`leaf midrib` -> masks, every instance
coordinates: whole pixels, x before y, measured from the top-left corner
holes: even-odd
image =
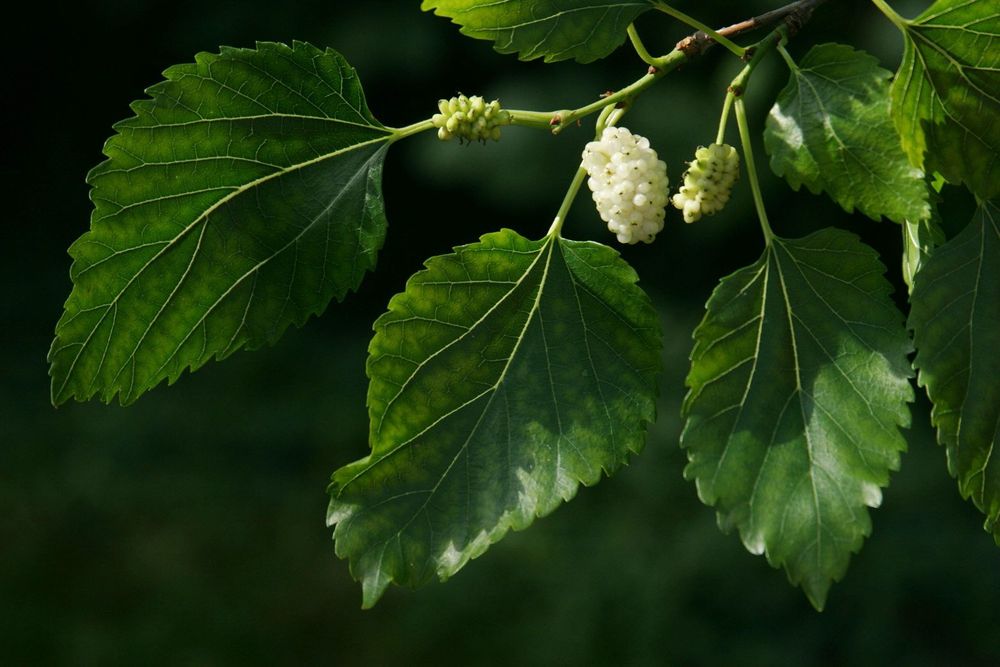
[[[854,339],[865,343],[853,330],[849,323],[821,296],[804,275],[797,260],[780,240],[776,240],[767,250],[768,256],[764,262],[761,311],[753,358],[753,368],[748,378],[736,417],[712,479],[713,489],[721,469],[744,408],[760,355],[764,317],[767,307],[771,268],[772,261],[777,274],[783,300],[794,365],[795,388],[786,400],[772,433],[771,445],[782,417],[789,404],[797,399],[803,429],[802,433],[809,462],[807,478],[812,492],[816,529],[815,535],[816,567],[822,571],[823,551],[823,516],[815,474],[816,470],[823,470],[816,460],[803,399],[807,396],[802,380],[798,335],[788,282],[777,248],[783,250],[811,290],[824,306],[844,323]],[[875,413],[869,401],[814,336],[812,337],[855,394],[861,397],[874,421],[886,432],[890,430]],[[812,404],[830,418],[833,424],[854,446],[866,467],[870,468],[860,443],[856,442],[826,408],[810,397]],[[750,521],[753,522],[753,503],[758,485],[771,448],[767,446],[765,450],[765,456],[758,468],[748,504],[750,511]],[[839,484],[835,483],[833,476],[827,473],[841,497],[845,494]],[[752,282],[760,279],[762,273],[758,273]],[[783,520],[779,531],[785,530]],[[863,292],[858,286],[850,285]]]
[[[228,288],[218,298],[206,311],[177,345],[172,353],[156,371],[156,376],[169,364],[194,332],[223,301],[245,280],[251,275],[255,275],[255,283],[257,272],[275,258],[283,253],[294,244],[298,244],[302,237],[314,228],[318,221],[336,206],[359,178],[367,177],[371,165],[379,156],[379,151],[375,151],[351,177],[344,186],[323,210],[319,213],[291,240],[279,249],[261,260],[242,275]],[[251,290],[243,320],[231,338],[230,344],[224,352],[228,351],[236,337],[240,332],[245,321],[245,316],[253,299],[254,291]],[[178,282],[178,286],[186,279],[187,271]],[[294,271],[293,278],[289,282],[289,291],[294,281]],[[137,345],[130,358],[139,350]],[[166,308],[166,301],[161,311]],[[195,260],[192,256],[192,265]],[[357,255],[355,252],[355,263]]]
[[[489,308],[474,322],[470,326],[449,324],[449,326],[462,326],[465,330],[459,335],[441,347],[419,363],[415,367],[382,409],[380,417],[372,441],[372,446],[376,445],[375,441],[381,433],[382,426],[391,407],[406,389],[423,367],[448,349],[462,341],[476,329],[479,325],[502,305],[517,289],[534,269],[545,249],[544,245],[533,251],[538,254],[531,262],[520,277],[512,283],[506,293]],[[489,388],[477,396],[473,401],[493,389]],[[419,437],[426,429],[412,437]],[[393,450],[389,450],[386,455],[391,454]],[[441,420],[436,420],[432,426]],[[509,252],[506,248],[502,252]],[[419,283],[423,285],[428,283]]]
[[[822,516],[814,472],[816,466],[813,450],[813,445],[808,426],[805,410],[801,373],[796,331],[793,320],[793,314],[791,301],[780,260],[777,255],[777,249],[772,250],[770,245],[769,250],[772,254],[778,274],[779,282],[782,292],[793,355],[796,386],[793,396],[797,394],[799,398],[800,415],[803,427],[802,434],[806,444],[807,455],[809,460],[808,477],[812,493],[816,527],[816,569],[822,571]],[[775,247],[783,249],[794,262],[790,253],[777,238],[774,242]],[[784,516],[780,530],[784,531]]]
[[[451,411],[414,436],[375,461],[341,487],[341,492],[352,482],[376,465],[414,441],[442,420],[466,406],[476,401],[487,393],[492,392],[468,435],[433,487],[429,491],[425,500],[413,514],[392,537],[387,538],[382,545],[386,545],[394,539],[399,539],[406,530],[424,511],[461,456],[465,453],[472,439],[478,431],[495,398],[500,392],[498,391],[525,338],[525,334],[535,317],[540,314],[540,304],[546,283],[556,240],[554,236],[549,236],[545,246],[539,249],[539,255],[524,273],[526,277],[545,253],[545,264],[532,307],[513,348],[496,382],[488,389],[474,399]],[[550,376],[550,385],[554,393],[555,389]],[[501,521],[494,530],[500,529],[503,525]]]
[[[327,122],[378,131],[388,131],[387,129],[367,122],[359,122],[328,116],[316,116],[301,114],[270,112],[261,114],[200,118],[194,120],[170,123],[134,124],[143,119],[139,117],[134,117],[116,124],[115,128],[120,134],[124,131],[153,131],[163,129],[170,129],[187,127],[204,124],[275,119],[291,119]]]

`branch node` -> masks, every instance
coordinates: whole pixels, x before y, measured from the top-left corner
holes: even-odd
[[[830,0],[796,0],[784,6],[757,16],[717,30],[719,34],[726,37],[733,37],[750,31],[769,27],[782,22],[787,27],[787,33],[789,37],[793,36],[810,20],[815,9]],[[699,56],[717,43],[703,32],[699,31],[677,42],[676,48],[689,57]]]
[[[705,49],[707,44],[712,42],[704,32],[699,31],[686,37],[678,42],[674,48],[682,52],[689,58],[695,57],[701,54]]]

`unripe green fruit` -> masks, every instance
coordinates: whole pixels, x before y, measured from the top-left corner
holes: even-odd
[[[739,155],[733,147],[727,144],[713,144],[707,147],[699,147],[684,176],[684,184],[671,200],[675,208],[682,210],[685,222],[690,223],[697,221],[704,215],[711,215],[723,208],[730,198],[731,190],[739,175]]]
[[[444,141],[457,137],[462,141],[485,141],[489,138],[497,142],[501,137],[500,127],[511,123],[511,115],[501,108],[497,100],[488,103],[480,96],[467,97],[462,94],[449,100],[439,100],[438,105],[440,112],[431,118],[433,125],[438,128],[438,138]]]

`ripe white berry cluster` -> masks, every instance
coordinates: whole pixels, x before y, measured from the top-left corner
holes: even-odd
[[[727,144],[713,144],[706,147],[699,147],[684,176],[684,184],[672,198],[673,206],[683,211],[684,222],[691,223],[697,221],[704,215],[710,215],[722,209],[729,200],[732,188],[739,175],[739,156],[735,148]]]
[[[434,115],[431,120],[438,131],[439,140],[447,141],[457,136],[460,140],[469,141],[491,139],[498,142],[501,135],[500,127],[511,123],[510,113],[502,109],[498,100],[487,103],[481,96],[471,96],[459,95],[448,100],[440,99],[438,104],[440,113]]]
[[[589,176],[588,184],[601,217],[621,243],[634,244],[640,241],[650,243],[664,227],[665,209],[668,199],[668,180],[666,163],[660,160],[647,139],[621,127],[609,127],[604,130],[600,140],[588,143],[583,152],[583,165]]]

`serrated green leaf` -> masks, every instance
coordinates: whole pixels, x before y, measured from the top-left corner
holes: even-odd
[[[849,213],[856,208],[875,221],[884,216],[896,222],[925,219],[929,214],[928,195],[921,170],[911,167],[902,149],[890,115],[889,80],[891,73],[879,67],[876,59],[868,54],[840,44],[821,44],[813,47],[791,73],[789,82],[779,95],[768,117],[764,136],[765,146],[771,156],[771,168],[797,191],[803,183],[815,194],[825,191]]]
[[[518,53],[522,61],[543,57],[547,63],[572,58],[584,64],[607,56],[624,42],[628,25],[641,14],[652,7],[648,0],[485,0],[423,0],[422,10],[434,10],[435,14],[447,17],[462,26],[461,32],[473,38],[491,40],[499,53]]]
[[[990,199],[1000,194],[1000,44],[1000,12],[995,0],[938,0],[917,18],[900,24],[905,38],[904,55],[892,87],[893,116],[911,163],[928,171],[938,170],[952,183],[963,183],[982,199]]]
[[[511,529],[520,530],[574,496],[580,483],[590,486],[614,471],[643,446],[645,427],[655,416],[655,378],[660,365],[661,338],[657,316],[647,296],[636,285],[635,272],[607,246],[548,237],[532,242],[507,229],[429,261],[390,302],[389,311],[376,322],[368,363],[371,455],[333,473],[328,521],[335,529],[337,555],[350,559],[352,574],[363,583],[364,606],[371,607],[392,581],[413,587],[436,576],[444,581]]]
[[[1000,207],[984,202],[970,224],[956,237],[936,250],[915,280],[909,325],[914,332],[919,385],[926,387],[933,405],[932,420],[938,431],[938,441],[947,447],[949,471],[958,481],[960,492],[986,515],[985,527],[1000,544],[1000,459],[994,458],[994,450],[1000,443],[1000,333]]]
[[[897,427],[909,425],[908,401],[913,399],[907,355],[910,349],[901,314],[888,297],[890,290],[876,253],[847,232],[826,229],[799,240],[774,239],[758,262],[724,279],[709,300],[706,316],[697,329],[683,413],[687,420],[681,439],[690,459],[684,476],[695,480],[701,500],[717,509],[721,529],[737,527],[745,547],[754,554],[765,553],[772,566],[785,568],[792,583],[801,585],[814,606],[822,609],[830,584],[845,574],[851,552],[857,552],[872,528],[866,507],[877,507],[891,470],[897,469],[905,441]]]
[[[213,357],[220,359],[242,348],[254,349],[277,340],[286,328],[324,310],[331,298],[342,299],[373,267],[386,230],[381,191],[382,164],[392,133],[372,117],[355,72],[338,53],[299,43],[289,46],[262,42],[256,50],[223,48],[220,54],[199,54],[194,64],[175,66],[165,72],[166,80],[148,89],[151,99],[132,104],[136,116],[117,124],[103,151],[109,158],[88,174],[94,208],[90,230],[71,246],[73,287],[50,352],[53,403],[99,396],[108,402],[117,394],[124,405],[165,379],[174,382],[185,368],[197,369]]]

